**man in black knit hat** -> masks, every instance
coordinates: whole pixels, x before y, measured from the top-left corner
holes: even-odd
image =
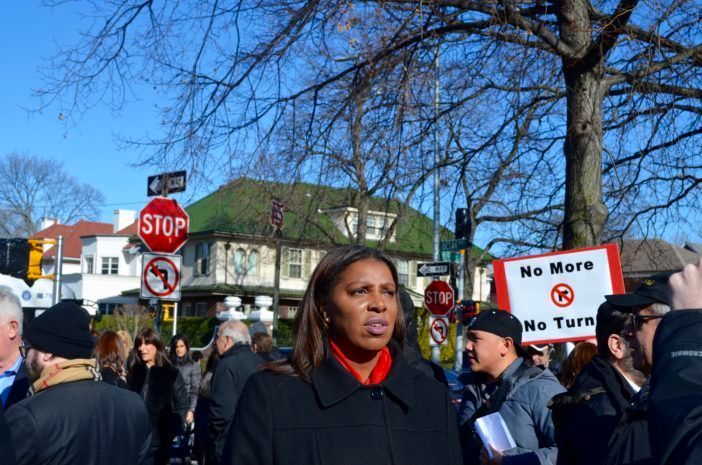
[[[91,358],[94,343],[89,328],[89,316],[83,308],[73,303],[59,303],[32,320],[26,329],[21,350],[26,363],[31,386],[31,396],[11,406],[5,413],[16,452],[18,464],[53,464],[117,465],[147,463],[150,440],[150,431],[147,412],[142,400],[137,394],[101,382],[95,359]]]

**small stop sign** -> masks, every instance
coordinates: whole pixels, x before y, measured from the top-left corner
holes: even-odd
[[[425,290],[424,299],[425,307],[434,315],[445,315],[453,309],[455,300],[453,287],[445,281],[435,280],[430,283]]]
[[[138,232],[139,236],[152,252],[173,253],[179,249],[187,240],[189,223],[189,218],[186,212],[175,200],[162,197],[154,197],[140,213],[139,217]]]

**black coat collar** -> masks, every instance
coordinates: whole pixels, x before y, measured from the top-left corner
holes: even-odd
[[[317,370],[311,376],[312,384],[321,404],[325,407],[329,407],[343,400],[359,389],[366,389],[370,387],[363,385],[339,363],[331,353],[327,351],[327,358]],[[407,365],[402,354],[402,350],[396,342],[390,341],[389,347],[393,361],[391,369],[386,378],[381,384],[385,391],[395,399],[407,407],[412,408],[415,402],[415,392],[413,379],[417,374],[424,376]]]
[[[250,345],[243,343],[236,343],[236,344],[228,349],[225,353],[221,355],[221,359],[227,358],[243,351],[253,352],[251,350],[251,349]]]

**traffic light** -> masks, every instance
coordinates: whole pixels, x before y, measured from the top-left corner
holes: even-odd
[[[470,237],[471,229],[471,224],[469,216],[469,212],[467,208],[460,208],[455,210],[455,239],[462,239]]]
[[[163,314],[163,321],[173,321],[174,319],[174,314],[175,304],[171,302],[165,303],[167,302],[163,302],[161,305]]]
[[[43,245],[48,244],[55,245],[56,241],[53,239],[29,239],[28,242],[29,250],[27,272],[27,278],[32,280],[42,278],[52,278],[52,276],[45,276],[42,274],[41,263],[44,251]]]

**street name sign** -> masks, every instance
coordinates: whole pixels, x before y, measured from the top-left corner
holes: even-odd
[[[604,295],[625,293],[617,244],[608,244],[601,246],[584,248],[538,255],[498,260],[493,262],[494,276],[498,307],[509,311],[520,320],[524,328],[522,344],[540,344],[581,340],[595,337],[596,316],[598,308],[605,300]]]
[[[177,171],[175,172],[163,173],[148,177],[147,184],[147,196],[158,196],[165,195],[172,193],[182,192],[186,190],[186,171]]]
[[[187,213],[175,200],[163,197],[155,197],[140,211],[138,226],[138,234],[146,246],[152,251],[172,254],[176,251],[188,240],[189,217]]]
[[[445,281],[435,280],[430,283],[426,288],[424,294],[424,303],[429,312],[436,316],[442,316],[447,314],[453,309],[455,302],[455,296],[453,287]]]
[[[144,299],[156,298],[162,300],[168,300],[175,301],[180,300],[181,294],[181,271],[182,257],[178,255],[169,255],[145,253],[142,256],[142,268],[140,297]]]
[[[468,249],[468,243],[467,239],[456,239],[458,240],[444,241],[440,242],[440,251],[445,252],[453,252]]]
[[[438,276],[442,276],[450,274],[451,267],[450,262],[435,262],[431,263],[417,263],[417,276],[421,277]]]

